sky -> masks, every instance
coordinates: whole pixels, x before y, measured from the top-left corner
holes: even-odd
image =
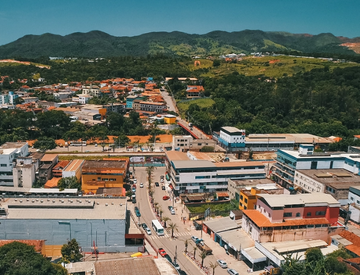
[[[184,0],[180,1],[168,0],[155,0],[151,1],[139,0],[56,0],[0,0],[0,46],[12,42],[28,34],[40,35],[46,33],[65,35],[77,32],[88,32],[94,30],[99,30],[114,36],[134,36],[149,32],[160,31],[180,31],[192,34],[204,34],[215,30],[230,31],[228,32],[245,30],[282,31],[294,33],[303,33],[316,34],[330,32],[337,36],[360,37],[360,0],[259,0],[255,1],[247,0],[223,0],[219,1],[203,0]]]

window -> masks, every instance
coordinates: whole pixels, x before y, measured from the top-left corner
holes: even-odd
[[[0,166],[3,167],[7,167],[7,165],[5,164],[1,164]]]
[[[309,218],[311,216],[311,212],[308,212],[307,215]]]
[[[242,202],[240,202],[240,206],[243,206]]]
[[[283,216],[284,217],[292,217],[292,213],[290,212],[286,212],[288,213],[284,213]]]
[[[321,216],[325,215],[326,212],[324,211],[316,211],[316,216]]]
[[[354,198],[352,197],[349,198],[353,201],[354,201]]]
[[[300,212],[296,213],[296,217],[300,217],[300,213],[298,213]]]
[[[360,204],[360,201],[358,200],[355,202],[358,204]]]
[[[248,201],[247,197],[246,199],[245,197],[245,203],[249,202]]]
[[[240,200],[243,200],[243,195],[240,195]]]
[[[317,161],[312,161],[311,164],[311,169],[317,169]]]

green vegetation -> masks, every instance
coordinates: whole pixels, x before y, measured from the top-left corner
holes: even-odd
[[[345,259],[352,257],[342,250],[338,250],[331,253],[326,256],[324,256],[319,248],[312,248],[307,250],[305,254],[307,260],[303,261],[299,261],[299,257],[291,257],[294,255],[289,255],[285,256],[285,263],[281,267],[283,271],[282,275],[349,275],[354,274],[350,271],[349,271],[344,263],[338,260],[338,257]]]
[[[177,104],[180,114],[181,114],[185,115],[188,110],[190,105],[193,104],[195,104],[201,108],[207,108],[212,106],[215,102],[213,99],[209,98],[199,98],[201,99],[196,99],[183,101],[179,101]]]
[[[217,212],[228,212],[231,210],[239,209],[238,208],[238,203],[234,201],[230,201],[232,202],[220,203],[214,203],[204,204],[196,206],[187,206],[188,210],[192,213],[204,213],[206,209],[210,208],[211,209],[211,213],[212,215],[215,214],[215,216]]]
[[[62,262],[67,263],[79,262],[83,257],[83,256],[80,252],[80,248],[76,239],[72,239],[62,246],[61,250],[62,258]]]
[[[60,190],[69,189],[75,189],[75,188],[79,190],[80,192],[81,188],[81,184],[78,179],[74,176],[75,177],[71,177],[61,178],[58,183],[58,187]]]
[[[339,38],[329,33],[311,36],[277,32],[266,32],[255,30],[244,30],[246,31],[233,32],[215,31],[201,35],[188,34],[180,32],[154,32],[132,37],[115,37],[99,31],[93,31],[86,33],[75,33],[64,36],[50,34],[36,35],[27,35],[11,43],[0,47],[0,58],[22,57],[27,58],[27,61],[34,61],[28,58],[36,58],[43,56],[101,57],[122,56],[126,55],[139,56],[154,55],[161,54],[171,56],[181,56],[208,55],[217,56],[234,52],[275,51],[289,51],[331,53],[355,55],[353,51],[349,50],[345,47],[339,46],[344,42]],[[348,39],[350,43],[352,39]]]
[[[18,242],[11,242],[0,247],[0,274],[5,275],[9,274],[26,275],[30,274],[39,275],[64,275],[68,274],[65,268],[57,264],[53,264],[42,255],[36,252],[33,245],[32,246]]]

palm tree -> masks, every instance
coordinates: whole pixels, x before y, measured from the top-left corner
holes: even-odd
[[[216,262],[214,263],[210,262],[210,269],[211,267],[213,271],[213,275],[215,274],[215,269],[218,267],[218,263]]]
[[[203,266],[204,260],[208,255],[206,251],[205,250],[201,252],[200,256],[202,260],[201,265],[202,268]]]
[[[151,203],[153,203],[153,196],[154,192],[151,188],[149,191],[149,195],[151,198]]]
[[[161,220],[162,219],[162,215],[163,211],[160,206],[159,211]]]
[[[194,251],[194,261],[196,257],[196,253],[197,247],[196,246],[193,247]]]
[[[169,223],[169,230],[171,230],[171,237],[174,238],[174,231],[175,229],[178,233],[178,227],[176,223]]]
[[[189,245],[189,239],[187,239],[184,241],[185,247],[185,251],[183,252],[187,253],[188,243]]]
[[[153,173],[156,167],[154,166],[148,166],[146,169],[147,175],[148,173],[148,178],[149,188],[151,188],[152,173]]]
[[[166,222],[170,220],[171,220],[171,219],[167,217],[163,217],[162,219],[164,223],[164,228],[168,227],[167,226]]]
[[[155,202],[154,205],[155,210],[157,210],[158,204],[159,203]]]

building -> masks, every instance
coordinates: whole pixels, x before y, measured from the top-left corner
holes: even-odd
[[[134,100],[138,99],[138,96],[132,95],[134,96],[127,96],[126,99],[126,109],[133,109],[133,104]]]
[[[280,195],[260,194],[256,204],[256,209],[248,210],[243,210],[242,226],[243,230],[249,234],[253,240],[260,242],[272,242],[293,241],[307,239],[320,239],[328,242],[329,236],[337,234],[345,228],[338,220],[340,204],[331,195],[319,193],[314,194]]]
[[[278,185],[271,180],[266,178],[262,178],[262,179],[238,180],[236,180],[230,179],[228,182],[228,190],[230,199],[234,199],[238,201],[239,203],[240,199],[240,190],[244,189],[251,190],[252,187],[255,187],[263,189],[266,188],[272,189],[276,189]]]
[[[224,148],[228,151],[231,152],[235,151],[239,151],[239,148],[244,148],[245,146],[245,130],[240,130],[234,127],[222,127],[220,130],[220,134],[218,138],[219,145]]]
[[[175,124],[176,122],[176,117],[177,116],[173,115],[167,114],[169,115],[165,115],[164,118],[164,122],[167,124]]]
[[[13,168],[13,187],[18,188],[32,188],[33,183],[35,182],[36,176],[36,170],[37,172],[36,166],[33,162],[33,159],[30,157],[20,157],[16,159],[16,163],[14,167]]]
[[[123,187],[127,173],[129,163],[128,159],[122,159],[117,160],[93,160],[85,161],[82,168],[82,189],[84,193],[89,194],[96,194],[98,189],[101,188]]]
[[[204,87],[203,86],[193,85],[188,85],[186,91],[186,97],[189,98],[200,98],[204,91]]]
[[[187,154],[175,151],[166,151],[167,162],[167,166],[169,173],[171,182],[174,188],[176,193],[197,193],[223,191],[227,191],[228,181],[230,179],[250,179],[265,178],[265,165],[261,162],[247,162],[243,161],[231,162],[214,162],[210,160],[205,160],[194,157],[194,151]]]
[[[358,223],[360,223],[360,186],[353,186],[349,188],[348,201],[350,203],[349,207],[350,215],[350,219],[355,222]]]
[[[275,183],[275,187],[271,186],[264,186],[263,189],[260,187],[252,187],[250,190],[246,189],[240,189],[239,205],[239,209],[242,210],[251,209],[255,209],[256,207],[257,200],[259,195],[264,194],[284,194],[284,188],[278,188]]]
[[[166,104],[164,103],[153,102],[141,101],[140,104],[140,110],[143,111],[147,111],[159,113],[163,113],[167,108]]]
[[[174,134],[173,138],[172,145],[173,150],[184,152],[184,151],[193,150],[200,150],[202,147],[207,146],[215,147],[216,144],[214,140],[204,139],[194,139],[191,135],[183,136],[175,136]]]
[[[295,170],[313,169],[344,169],[355,174],[359,174],[360,162],[359,155],[340,153],[318,153],[314,152],[314,146],[311,144],[302,144],[297,151],[289,150],[278,150],[277,152],[276,163],[274,167],[272,175],[274,180],[281,185],[287,188],[293,187],[294,185]]]
[[[27,157],[29,153],[28,152],[28,144],[25,142],[8,142],[0,146],[0,186],[7,186],[14,187],[13,172],[14,162],[17,158],[22,157]]]
[[[78,97],[78,102],[83,105],[87,104],[92,97],[90,94],[79,94]]]
[[[80,159],[74,159],[76,160],[72,160],[62,171],[62,176],[63,178],[70,177],[75,177],[79,180],[80,180],[82,173],[82,167],[84,163],[84,160]]]
[[[82,94],[89,95],[97,97],[101,94],[100,88],[98,86],[94,85],[89,85],[91,86],[83,86],[82,89]]]
[[[130,218],[127,209],[126,198],[81,198],[77,197],[47,198],[12,198],[2,201],[2,205],[0,229],[0,239],[7,240],[46,240],[45,250],[48,257],[57,256],[61,255],[61,247],[69,240],[75,238],[79,244],[83,252],[92,252],[95,244],[99,252],[138,252],[143,245],[143,235]]]
[[[48,180],[52,178],[52,170],[54,166],[58,163],[58,155],[54,154],[45,154],[42,158],[40,162],[41,162],[39,170],[39,173],[38,178],[41,184],[45,184]]]
[[[314,192],[318,192],[330,194],[339,201],[340,200],[347,202],[349,191],[350,186],[360,186],[360,176],[354,174],[344,169],[306,169],[304,170],[299,170],[295,171],[294,186],[298,187],[301,191],[310,193]]]
[[[52,169],[52,176],[55,177],[60,177],[60,178],[62,177],[62,173],[65,168],[70,162],[71,161],[65,160],[63,161],[61,161],[56,164]]]

